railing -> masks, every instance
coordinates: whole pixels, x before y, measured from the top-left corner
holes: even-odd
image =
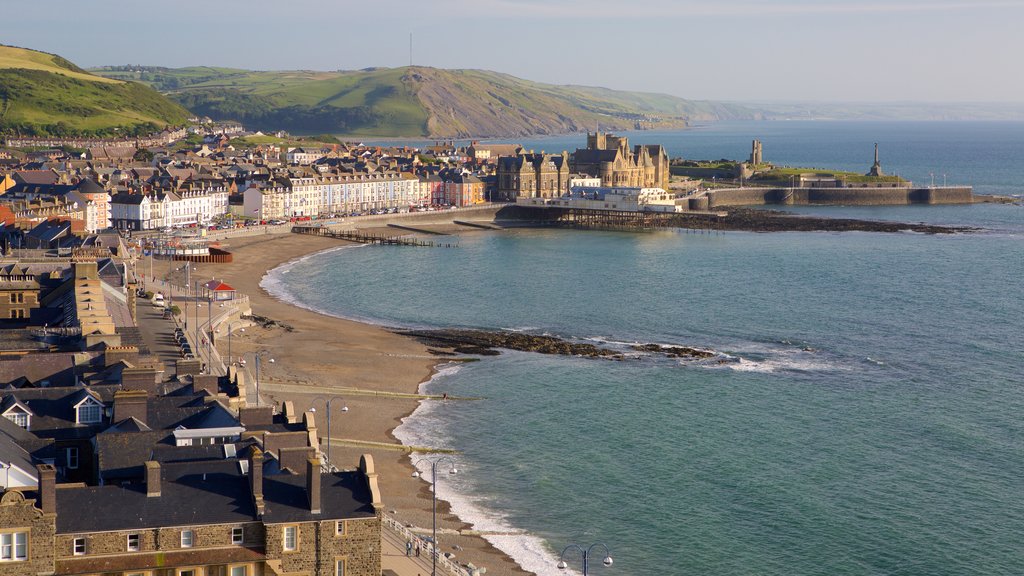
[[[429,542],[407,528],[395,519],[385,514],[383,517],[383,526],[395,533],[401,538],[407,541],[419,542],[422,549],[431,551],[429,552],[437,554],[437,565],[451,575],[460,576],[471,576],[470,572],[462,566],[443,555],[435,552],[433,543]]]

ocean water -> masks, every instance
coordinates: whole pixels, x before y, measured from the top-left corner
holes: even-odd
[[[608,545],[616,562],[609,570],[592,561],[593,574],[860,575],[1009,575],[1024,571],[1024,207],[987,204],[949,207],[801,208],[819,214],[977,226],[982,232],[954,235],[847,233],[699,234],[671,231],[640,233],[522,230],[462,235],[457,249],[346,248],[311,256],[272,271],[263,284],[277,295],[335,315],[400,326],[507,328],[589,341],[628,351],[629,343],[679,344],[709,348],[717,354],[711,360],[689,361],[637,353],[619,361],[508,352],[473,363],[446,367],[424,388],[482,400],[424,403],[396,432],[404,442],[457,449],[460,474],[443,478],[437,493],[479,529],[500,532],[489,539],[537,574],[554,574],[559,551],[570,543]],[[867,170],[875,140],[882,146],[882,167],[916,179],[946,172],[949,183],[973,183],[981,193],[1020,194],[1011,163],[1024,153],[1024,125],[973,123],[864,123],[791,122],[717,125],[681,133],[636,133],[665,143],[671,154],[697,158],[741,157],[758,137],[769,161]],[[549,138],[533,148],[557,149]]]

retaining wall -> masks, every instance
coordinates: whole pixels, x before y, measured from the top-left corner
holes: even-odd
[[[896,205],[919,204],[968,204],[973,202],[973,192],[971,187],[938,187],[934,188],[743,188],[709,191],[707,195],[709,208],[725,206],[779,204],[784,205]]]

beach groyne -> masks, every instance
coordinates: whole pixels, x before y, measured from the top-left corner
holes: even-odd
[[[792,187],[750,187],[713,190],[706,193],[707,208],[748,205],[858,205],[862,206],[923,204],[928,205],[955,204],[969,204],[974,202],[973,188],[969,186],[950,186],[946,187],[818,187],[810,188]]]

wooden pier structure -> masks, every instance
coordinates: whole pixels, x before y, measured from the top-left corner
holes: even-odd
[[[677,228],[698,231],[718,231],[720,222],[728,215],[724,212],[660,212],[603,210],[560,207],[526,207],[536,214],[539,221],[556,227],[583,229],[632,231]]]
[[[313,226],[296,226],[291,229],[293,233],[333,238],[365,244],[393,245],[421,247],[458,247],[454,244],[434,242],[397,236],[389,236],[377,234],[365,234],[352,230],[333,230],[327,227]]]

